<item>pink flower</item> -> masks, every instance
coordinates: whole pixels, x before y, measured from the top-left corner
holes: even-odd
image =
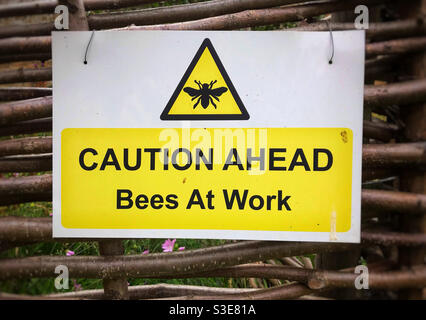
[[[141,253],[144,255],[149,254],[149,250],[146,250]]]
[[[177,239],[172,239],[174,240],[167,239],[162,245],[163,252],[171,252],[173,251],[176,240]]]
[[[75,255],[75,252],[70,250],[67,250],[66,252],[66,256],[71,256]]]
[[[77,283],[76,280],[73,279],[73,281],[74,291],[78,291],[82,290],[82,285]]]
[[[178,251],[182,251],[185,250],[185,247],[180,247],[179,246]]]
[[[50,212],[49,215],[50,216],[52,217],[53,216],[53,212]]]

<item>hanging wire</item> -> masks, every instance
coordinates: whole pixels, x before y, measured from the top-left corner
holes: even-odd
[[[89,41],[86,48],[84,59],[84,64],[87,64],[87,58],[88,50],[92,41],[95,31],[93,30]]]
[[[331,45],[331,56],[329,60],[329,64],[332,64],[333,63],[334,53],[334,44],[333,33],[331,27],[331,26],[328,20],[325,20],[325,22],[326,22],[330,33]]]

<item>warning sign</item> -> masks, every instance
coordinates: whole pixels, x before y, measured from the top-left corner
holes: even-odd
[[[52,46],[54,99],[53,116],[53,236],[64,238],[173,238],[278,240],[283,241],[360,242],[361,176],[365,37],[363,31],[341,31],[333,33],[336,56],[330,65],[330,32],[268,32],[144,31],[138,32],[100,31],[93,37],[88,64],[82,62],[81,53],[91,36],[91,32],[52,32]]]
[[[349,231],[351,218],[351,204],[352,131],[342,128],[247,128],[149,129],[67,129],[62,132],[62,225],[69,228],[122,228],[159,229],[238,230],[317,232],[326,232],[334,228],[338,232]],[[338,220],[330,219],[337,212]]]
[[[161,116],[161,120],[248,120],[249,116],[223,65],[210,40],[206,38],[200,47],[169,101]]]

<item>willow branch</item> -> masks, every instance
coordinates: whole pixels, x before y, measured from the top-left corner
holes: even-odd
[[[48,153],[52,152],[52,137],[28,137],[26,138],[12,139],[0,141],[0,156],[17,155],[27,154]]]
[[[404,143],[382,144],[363,144],[363,168],[370,167],[380,167],[401,166],[426,165],[426,142],[419,142],[415,143]]]
[[[21,69],[8,70],[0,72],[0,84],[13,83],[35,82],[38,81],[52,81],[52,72],[51,68],[28,69],[20,68]]]
[[[42,218],[7,217],[6,217],[0,218],[0,241],[5,241],[19,243],[30,243],[56,241],[79,241],[95,241],[95,239],[52,239],[52,220],[50,217]],[[408,234],[392,232],[374,231],[363,231],[361,239],[364,244],[377,244],[385,246],[391,246],[395,245],[400,246],[419,246],[426,245],[426,240],[424,235],[420,234]]]
[[[369,23],[369,27],[366,31],[366,37],[371,40],[377,41],[378,40],[383,40],[391,38],[401,38],[411,36],[426,34],[426,24],[425,17],[420,17],[416,19],[409,19],[386,22],[377,22]],[[302,31],[330,31],[326,22],[316,22],[305,25],[301,25],[289,30]],[[354,22],[348,23],[328,22],[332,30],[354,30]]]
[[[55,277],[54,268],[61,263],[68,266],[70,277],[103,278],[115,278],[119,277],[138,278],[177,276],[196,272],[207,271],[238,264],[259,261],[272,258],[323,252],[336,252],[353,248],[351,244],[292,242],[252,241],[242,241],[240,242],[207,248],[178,252],[142,255],[110,256],[74,256],[70,257],[48,256],[42,256],[12,259],[0,259],[0,279],[38,277]]]
[[[369,231],[363,231],[361,235],[363,243],[390,246],[394,245],[402,247],[415,246],[426,246],[426,234],[418,233],[411,233],[409,234],[405,233],[391,232]]]
[[[8,157],[0,158],[0,173],[15,172],[29,172],[52,171],[52,154],[47,155],[26,156],[12,157]]]
[[[303,2],[308,0],[265,0],[261,1],[249,0],[215,0],[210,1],[171,6],[126,12],[111,13],[101,14],[89,16],[89,20],[90,28],[95,30],[124,27],[132,24],[139,25],[147,25],[194,20],[236,13],[246,10],[255,11],[255,9],[261,9]]]
[[[17,194],[23,195],[26,194],[51,193],[52,187],[52,174],[46,174],[44,175],[36,176],[32,176],[14,177],[0,180],[0,195],[5,196]]]
[[[422,214],[426,213],[426,195],[422,194],[418,194],[405,192],[392,191],[376,190],[372,190],[364,189],[362,192],[362,208],[366,209],[382,211],[384,210],[391,211],[411,213],[417,213]]]
[[[426,37],[414,37],[410,38],[391,40],[380,42],[366,44],[366,53],[367,57],[378,55],[398,54],[402,54],[422,51],[426,49]]]
[[[247,0],[217,0],[176,6],[141,10],[134,13],[130,12],[100,15],[92,15],[88,17],[90,29],[118,28],[138,23],[142,26],[128,28],[133,30],[144,29],[145,24],[171,23],[173,24],[157,25],[150,29],[173,30],[227,30],[302,20],[306,18],[327,13],[352,9],[359,4],[371,6],[385,2],[387,0],[352,0],[321,2],[304,5],[299,5],[280,8],[249,10],[247,9],[264,8],[303,1],[305,0],[267,0],[263,1]],[[52,23],[21,26],[4,26],[0,32],[0,38],[22,36],[31,36],[48,35],[53,29]],[[193,19],[201,19],[193,21],[174,24],[173,22],[195,20]],[[224,14],[219,16],[211,17],[215,14]],[[199,17],[208,17],[203,19]]]
[[[129,294],[129,299],[148,299],[163,298],[187,295],[200,295],[204,296],[219,295],[226,295],[238,293],[244,293],[253,291],[253,289],[227,288],[208,287],[188,285],[179,285],[160,283],[161,284],[150,285],[128,286]],[[104,292],[101,288],[100,290],[89,290],[70,292],[66,293],[52,294],[41,296],[38,298],[55,298],[102,299],[104,298]]]
[[[130,299],[144,299],[169,298],[190,300],[191,299],[225,299],[290,299],[328,288],[354,288],[355,278],[359,275],[353,273],[334,271],[306,269],[266,265],[241,265],[209,272],[213,276],[220,276],[245,277],[249,275],[261,277],[278,276],[283,279],[293,279],[307,284],[296,284],[279,286],[268,289],[259,290],[251,289],[217,288],[194,286],[162,284],[129,287]],[[426,285],[426,268],[422,266],[416,266],[408,270],[401,271],[373,272],[369,273],[369,289],[380,289],[395,290],[414,287],[421,288]],[[103,299],[103,290],[87,290],[60,294],[53,294],[42,296],[28,296],[33,299],[43,298],[48,299]],[[20,297],[16,295],[15,299]]]
[[[41,88],[33,87],[0,87],[0,101],[8,101],[21,100],[30,99],[47,96],[52,96],[52,88],[47,88],[39,87]]]
[[[404,105],[417,103],[426,101],[426,79],[416,80],[376,86],[374,85],[366,85],[364,91],[364,106],[373,108],[376,107],[381,107],[391,105]]]
[[[0,39],[0,55],[11,54],[18,54],[35,53],[33,52],[42,53],[51,53],[51,36],[37,36],[35,37],[15,37],[3,39]]]
[[[0,105],[0,125],[8,124],[20,121],[31,120],[39,118],[50,117],[52,116],[52,96],[43,97],[13,102],[5,103]]]
[[[254,10],[250,10],[208,18],[185,22],[148,26],[141,25],[137,26],[130,26],[123,29],[130,30],[231,30],[279,23],[299,21],[311,17],[327,13],[348,10],[362,2],[355,0],[349,0],[347,1],[333,1],[309,4],[301,6],[294,6],[275,8]],[[362,3],[371,6],[382,3],[387,1],[366,0]],[[133,21],[128,24],[135,24]]]

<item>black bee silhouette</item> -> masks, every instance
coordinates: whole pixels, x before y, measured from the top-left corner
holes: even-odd
[[[201,101],[201,106],[205,109],[209,106],[210,102],[216,109],[217,107],[215,103],[214,104],[213,98],[220,102],[219,97],[228,90],[226,87],[221,87],[213,89],[213,85],[217,82],[217,80],[211,81],[210,84],[205,83],[201,83],[201,81],[193,80],[198,85],[199,89],[195,89],[190,87],[186,87],[182,90],[192,97],[191,101],[192,101],[198,98],[197,102],[193,105],[194,110]]]

